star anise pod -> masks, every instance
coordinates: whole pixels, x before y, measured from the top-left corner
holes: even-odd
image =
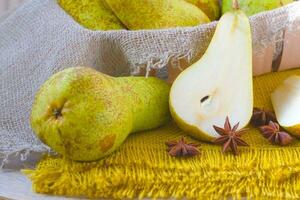
[[[277,122],[277,120],[274,112],[266,109],[264,108],[260,109],[255,107],[253,110],[253,114],[251,120],[252,125],[256,127],[265,126],[263,125],[268,125],[270,121]]]
[[[179,141],[172,141],[166,142],[166,144],[168,147],[167,151],[168,151],[171,156],[177,156],[175,157],[182,156],[194,156],[199,154],[200,152],[198,148],[199,145],[197,144],[191,143],[187,143],[183,136]]]
[[[268,139],[271,143],[275,144],[282,145],[282,146],[287,145],[292,142],[292,138],[289,134],[285,132],[280,130],[280,127],[278,123],[271,121],[270,121],[268,125],[262,126],[259,128],[264,137]]]
[[[213,142],[220,145],[223,145],[223,153],[224,153],[230,149],[233,153],[235,155],[239,154],[238,153],[237,147],[240,146],[248,146],[248,144],[240,138],[241,136],[241,134],[248,130],[246,129],[237,130],[239,123],[237,123],[232,129],[228,117],[226,117],[224,128],[213,126],[214,130],[221,136],[216,139]]]

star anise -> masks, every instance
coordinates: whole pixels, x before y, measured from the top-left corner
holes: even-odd
[[[248,146],[248,144],[240,138],[241,136],[241,134],[248,130],[246,129],[237,130],[239,123],[237,123],[232,129],[228,117],[226,117],[224,128],[213,126],[214,130],[221,136],[216,139],[213,142],[217,144],[223,145],[223,153],[224,153],[230,149],[234,153],[232,154],[237,155],[238,153],[237,147],[240,146]]]
[[[172,141],[166,142],[166,144],[168,147],[167,151],[168,151],[171,156],[177,156],[175,157],[182,156],[194,156],[199,154],[200,152],[198,148],[199,145],[197,144],[191,143],[187,143],[183,136],[179,141]]]
[[[268,125],[262,126],[259,128],[264,137],[268,139],[271,143],[275,144],[282,145],[282,146],[287,145],[292,142],[292,138],[289,134],[285,132],[280,130],[280,127],[278,123],[271,121],[270,121]]]
[[[268,125],[270,121],[277,122],[277,120],[274,112],[264,108],[260,109],[255,107],[253,110],[253,114],[251,120],[252,125],[256,127],[265,126],[263,125]]]

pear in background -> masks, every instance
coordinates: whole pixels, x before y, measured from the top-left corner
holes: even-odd
[[[207,50],[201,59],[183,71],[175,80],[171,88],[170,95],[170,110],[173,117],[179,127],[187,133],[195,137],[209,142],[220,135],[214,130],[213,125],[222,127],[227,116],[228,116],[233,125],[239,122],[239,129],[245,127],[251,119],[253,106],[252,68],[252,42],[250,24],[248,18],[243,11],[236,9],[239,7],[235,1],[235,9],[222,16],[218,23],[215,33]]]
[[[207,23],[210,21],[208,17],[200,9],[193,5],[188,3],[183,0],[106,0],[107,3],[116,15],[128,29],[132,30],[147,29],[157,29],[175,27],[182,27],[195,26],[200,24]]]
[[[249,16],[262,12],[278,8],[287,4],[293,2],[293,0],[239,0],[240,8],[242,10]],[[231,10],[232,10],[232,0],[223,0],[222,5],[222,13],[225,13]]]
[[[275,113],[279,124],[284,128],[294,135],[300,137],[300,76],[292,76],[287,79],[277,88],[274,91],[271,95],[271,98]]]
[[[79,23],[83,26],[90,29],[97,30],[111,30],[126,29],[120,21],[114,14],[106,4],[105,0],[58,0],[59,5],[70,15]]]
[[[185,0],[188,2],[195,5],[196,6],[202,10],[209,18],[212,21],[218,20],[220,18],[221,10],[219,4],[219,0]]]
[[[117,78],[106,75],[90,68],[80,67],[66,69],[54,75],[44,83],[36,95],[32,108],[31,119],[31,124],[32,128],[39,138],[57,152],[71,159],[81,161],[91,161],[99,159],[115,151],[125,140],[129,133],[156,128],[168,122],[171,117],[169,113],[168,101],[169,93],[169,86],[163,81],[157,78],[151,77],[147,78],[143,77],[123,77]]]

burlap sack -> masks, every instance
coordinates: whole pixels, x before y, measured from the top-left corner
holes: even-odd
[[[109,31],[105,32],[88,30],[82,27],[70,18],[57,4],[55,0],[28,0],[14,12],[0,21],[0,156],[0,168],[10,165],[13,160],[21,161],[20,168],[26,160],[31,159],[34,152],[45,152],[50,149],[42,144],[33,133],[30,127],[29,120],[30,112],[35,93],[49,76],[67,67],[80,65],[92,67],[100,71],[114,76],[135,75],[144,71],[148,72],[153,68],[157,69],[156,75],[161,78],[168,79],[168,73],[172,80],[177,72],[177,68],[184,67],[199,58],[205,51],[215,29],[216,22],[195,27],[162,30],[132,31]],[[256,75],[272,71],[300,66],[299,56],[300,48],[300,28],[299,24],[300,18],[300,2],[296,2],[287,6],[251,17],[251,21],[253,36],[253,42],[254,74]],[[288,58],[292,53],[294,58]],[[140,70],[143,66],[147,70]]]

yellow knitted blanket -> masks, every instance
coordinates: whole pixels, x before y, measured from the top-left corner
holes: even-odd
[[[201,144],[201,155],[190,158],[175,158],[168,155],[166,151],[165,141],[174,140],[186,135],[172,123],[155,130],[132,134],[116,153],[98,162],[84,163],[75,162],[58,157],[47,156],[42,159],[35,170],[26,170],[25,173],[31,178],[34,190],[39,193],[73,196],[86,196],[90,198],[116,198],[120,199],[137,197],[142,198],[170,198],[223,199],[229,197],[236,199],[247,197],[251,199],[300,199],[300,140],[295,139],[291,146],[283,147],[272,145],[253,127],[242,137],[251,147],[240,147],[240,154],[236,156],[221,153],[221,147],[214,145],[197,141],[187,136],[187,140],[193,142]],[[285,79],[293,74],[300,74],[300,69],[296,70],[274,73],[254,78],[255,107],[271,108],[270,93]]]

